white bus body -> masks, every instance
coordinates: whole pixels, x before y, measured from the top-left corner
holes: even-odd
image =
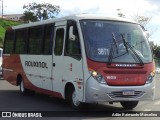
[[[106,48],[102,47],[96,48],[96,45],[100,45],[98,41],[95,45],[94,43],[96,50],[88,45],[87,36],[84,30],[87,30],[86,26],[94,27],[95,24],[95,30],[102,29],[104,28],[104,25],[114,24],[115,25],[123,23],[128,25],[132,24],[134,27],[139,25],[137,23],[124,19],[116,18],[100,17],[89,15],[83,14],[81,15],[76,15],[60,18],[53,19],[12,27],[10,31],[16,31],[25,29],[29,29],[42,25],[51,24],[53,27],[51,34],[51,40],[49,45],[52,44],[50,48],[51,54],[44,55],[44,54],[35,53],[35,46],[30,45],[32,41],[31,38],[27,38],[29,44],[27,48],[25,53],[16,53],[15,50],[11,53],[7,47],[7,32],[6,35],[5,40],[3,72],[3,76],[6,80],[15,85],[20,85],[20,90],[22,94],[27,92],[31,90],[41,92],[63,98],[64,99],[69,99],[74,107],[77,108],[81,107],[82,103],[105,102],[121,102],[123,107],[131,109],[135,107],[140,100],[150,100],[154,98],[155,81],[154,80],[154,64],[152,56],[147,42],[143,36],[145,44],[143,49],[146,49],[149,55],[147,56],[145,52],[142,54],[147,57],[144,61],[141,57],[143,63],[139,63],[139,58],[135,57],[132,58],[130,54],[134,56],[141,55],[138,52],[133,54],[128,47],[129,51],[124,57],[129,56],[128,59],[132,62],[124,61],[122,57],[119,57],[119,61],[114,55],[119,53],[114,52],[110,59],[111,63],[104,59],[99,61],[99,57],[107,54],[109,55],[111,51],[111,47]],[[140,38],[143,34],[142,30],[138,27],[141,32],[141,36],[139,37],[135,30],[131,32],[133,34],[127,33],[128,39],[133,40],[136,35]],[[128,29],[124,30],[119,27],[119,31],[117,30],[110,31],[111,39],[112,41],[116,35],[114,37],[115,31],[119,32],[121,30],[125,33]],[[107,34],[107,28],[103,33],[103,29],[100,33],[97,32],[97,34]],[[75,47],[75,51],[72,50],[72,41],[74,45],[80,45]],[[93,31],[87,32],[91,34]],[[75,41],[80,42],[75,44]],[[97,38],[95,35],[93,39]],[[94,55],[96,57],[89,57]],[[112,46],[113,43],[108,46]],[[130,42],[134,44],[136,42]],[[89,54],[91,50],[92,54]],[[93,34],[89,39],[96,33]],[[93,53],[97,52],[96,55]],[[75,30],[76,32],[77,36],[75,34]],[[39,44],[38,42],[34,44]],[[61,48],[63,50],[58,50]],[[58,48],[55,46],[58,45]],[[120,48],[117,49],[120,51]],[[122,43],[124,44],[124,40]]]

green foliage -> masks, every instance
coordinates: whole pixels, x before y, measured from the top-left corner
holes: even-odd
[[[1,25],[0,28],[0,47],[3,47],[3,40],[5,32],[5,30]]]
[[[155,57],[155,59],[160,60],[160,46],[156,45],[153,45],[153,53]]]
[[[23,13],[24,15],[22,18],[22,20],[26,23],[28,23],[30,21],[34,22],[37,21],[37,18],[34,14],[34,13],[26,11]]]
[[[0,26],[1,26],[5,29],[11,26],[15,26],[23,23],[19,22],[16,22],[2,19],[0,19]]]
[[[2,39],[4,36],[5,30],[1,25],[0,27],[0,38]]]
[[[29,5],[25,5],[24,4],[23,9],[25,9],[24,16],[23,20],[25,21],[29,21],[27,22],[31,21],[33,22],[37,20],[43,20],[51,18],[54,18],[56,14],[57,15],[60,11],[60,7],[58,6],[53,5],[49,3],[46,3],[38,4],[34,2],[32,3],[27,4]],[[27,16],[28,14],[28,18]]]
[[[0,47],[2,47],[4,37],[5,33],[5,31],[8,27],[13,26],[15,26],[23,23],[19,22],[16,22],[2,19],[0,19]]]

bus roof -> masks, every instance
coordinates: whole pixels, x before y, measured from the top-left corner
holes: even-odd
[[[100,15],[86,14],[78,14],[76,15],[72,15],[64,17],[58,18],[54,18],[46,20],[39,21],[37,22],[33,22],[26,24],[24,24],[16,26],[10,27],[13,29],[17,29],[30,27],[46,24],[53,23],[59,21],[63,21],[71,19],[71,20],[75,20],[79,21],[77,20],[88,19],[103,20],[116,21],[127,22],[132,23],[136,23],[136,22],[125,18],[119,17],[108,17],[104,15]]]
[[[132,23],[136,23],[136,22],[126,18],[118,17],[110,17],[102,14],[98,15],[94,14],[78,14],[80,15],[75,15],[80,19],[78,20],[85,19],[93,19],[104,20],[117,21],[128,22]]]

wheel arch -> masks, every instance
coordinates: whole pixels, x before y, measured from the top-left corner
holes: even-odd
[[[22,75],[20,74],[18,74],[17,77],[17,81],[16,85],[19,86],[22,79]]]
[[[69,82],[67,83],[66,83],[64,91],[64,95],[65,99],[69,99],[69,94],[71,91],[71,90],[75,89],[75,87],[73,83]]]

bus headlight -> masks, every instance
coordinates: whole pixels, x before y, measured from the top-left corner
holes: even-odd
[[[155,72],[151,72],[148,77],[148,78],[146,82],[146,84],[150,83],[154,80],[155,74]]]
[[[95,71],[90,71],[90,72],[93,78],[94,77],[97,81],[98,82],[102,84],[106,84],[106,82],[103,76],[99,73]]]

